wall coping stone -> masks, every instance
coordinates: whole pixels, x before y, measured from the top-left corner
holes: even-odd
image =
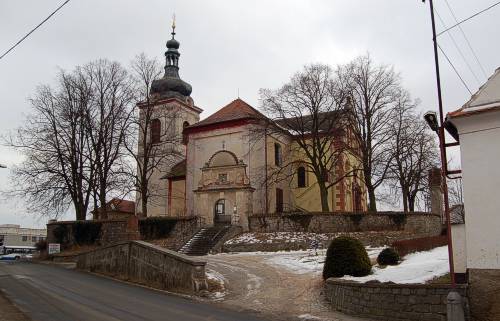
[[[95,222],[99,223],[114,222],[127,222],[129,218],[117,218],[113,219],[109,219],[91,220],[82,220],[60,221],[52,221],[47,223],[47,225],[71,224],[73,224],[77,222]],[[167,220],[178,221],[186,221],[196,219],[200,217],[198,216],[188,216],[178,217],[158,216],[153,216],[149,217],[142,217],[138,218],[139,221],[144,220],[150,218],[159,218]]]
[[[367,282],[358,282],[336,278],[327,278],[326,283],[337,285],[343,285],[352,287],[373,288],[406,288],[419,289],[423,288],[428,289],[433,289],[440,288],[438,289],[447,288],[452,289],[452,285],[444,283],[442,284],[437,283],[425,284],[406,284],[390,282],[369,281]],[[466,284],[456,284],[456,289],[462,290],[466,290],[469,286]]]
[[[125,219],[114,219],[94,220],[82,220],[62,221],[58,221],[48,222],[47,225],[53,225],[70,224],[74,224],[78,222],[83,222],[81,223],[89,222],[93,223],[94,222],[98,223],[117,222],[127,222],[127,219],[123,218]]]
[[[181,253],[170,250],[144,241],[130,241],[130,242],[149,249],[152,249],[157,252],[161,253],[179,260],[192,265],[199,266],[205,266],[207,262],[203,260],[195,259],[191,257]]]
[[[176,259],[195,266],[205,266],[207,262],[203,260],[194,259],[187,255],[164,248],[144,241],[133,240],[135,241],[123,241],[117,242],[103,246],[97,247],[99,248],[92,249],[79,253],[78,256],[83,255],[94,252],[103,250],[109,248],[127,244],[134,243],[139,246],[150,249]]]
[[[255,213],[248,216],[251,217],[279,217],[302,216],[313,216],[317,215],[326,216],[351,216],[356,215],[389,216],[394,215],[417,216],[436,216],[440,217],[440,215],[434,213],[428,212],[404,212],[394,211],[374,212],[370,212],[366,211],[364,212],[299,212],[277,213]]]

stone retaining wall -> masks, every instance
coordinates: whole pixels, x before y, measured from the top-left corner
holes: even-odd
[[[500,320],[500,269],[468,269],[468,288],[470,303],[471,320],[475,321],[495,321]]]
[[[318,249],[326,249],[334,238],[341,236],[347,236],[355,238],[362,242],[366,246],[379,247],[384,246],[388,246],[395,241],[409,239],[415,236],[411,233],[400,231],[384,231],[382,232],[354,232],[336,233],[328,234],[329,238],[326,240],[318,240]],[[302,250],[306,250],[311,248],[311,241],[281,241],[275,240],[271,242],[249,243],[250,242],[233,243],[225,243],[222,248],[222,252],[254,252],[258,251],[263,252],[289,251]]]
[[[197,260],[182,254],[159,247],[143,241],[129,241],[103,247],[78,255],[77,268],[79,269],[102,274],[164,290],[187,292],[195,292],[207,289],[205,273],[205,261]]]
[[[373,283],[360,283],[330,278],[326,281],[325,288],[325,294],[332,307],[337,310],[348,314],[367,317],[374,319],[388,321],[402,321],[406,320],[415,321],[446,321],[447,317],[446,298],[452,286],[444,284],[431,284],[427,285],[415,284]],[[468,311],[467,296],[466,298],[467,287],[464,285],[457,285],[457,290],[462,296],[466,311]],[[466,313],[466,319],[468,319],[468,313]]]
[[[145,241],[145,237],[139,233],[139,226],[140,222],[144,218],[138,219],[134,215],[126,219],[89,220],[87,221],[58,221],[47,223],[47,241],[50,243],[59,243],[54,234],[54,230],[59,227],[64,227],[65,234],[61,243],[63,249],[71,248],[75,245],[74,232],[74,226],[79,223],[100,224],[100,234],[93,244],[84,244],[87,245],[106,245],[124,241],[137,240],[141,239]],[[155,241],[147,239],[146,240],[172,250],[177,250],[185,244],[199,229],[199,222],[197,217],[181,217],[177,218],[164,218],[170,220],[174,223],[171,231],[164,237]]]
[[[192,238],[200,228],[198,217],[182,217],[178,218],[171,218],[176,221],[175,225],[167,237],[161,238],[162,239],[151,240],[145,239],[141,234],[141,239],[145,240],[156,245],[158,245],[168,249],[176,251],[180,249],[186,242]]]
[[[425,213],[379,212],[375,213],[365,212],[354,213],[346,212],[332,213],[309,213],[256,215],[249,217],[249,228],[251,232],[275,232],[282,231],[286,232],[297,231],[320,233],[355,232],[380,231],[405,231],[413,234],[413,237],[419,237],[439,235],[442,228],[440,216],[430,213]]]
[[[97,245],[104,245],[122,241],[135,240],[139,239],[139,234],[137,228],[137,218],[133,217],[127,219],[118,219],[83,221],[61,221],[49,222],[47,225],[47,243],[59,243],[54,234],[55,230],[60,227],[64,228],[65,234],[61,243],[63,249],[69,248],[75,245],[74,232],[73,230],[75,225],[79,223],[100,224],[100,232],[98,238],[93,242]]]

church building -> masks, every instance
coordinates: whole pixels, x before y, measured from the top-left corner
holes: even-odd
[[[274,122],[240,98],[233,100],[208,117],[200,121],[201,108],[195,105],[191,97],[192,87],[179,77],[179,43],[175,38],[175,25],[171,37],[167,44],[165,72],[163,77],[153,82],[150,89],[151,97],[150,102],[139,104],[141,119],[145,119],[146,112],[150,107],[153,115],[147,134],[157,150],[161,151],[152,158],[163,158],[152,173],[149,184],[154,192],[148,196],[147,216],[199,216],[203,224],[208,226],[218,223],[237,225],[247,231],[249,215],[295,212],[321,212],[320,191],[314,174],[299,164],[301,156],[290,153],[294,140],[293,131],[269,132],[262,131],[263,126]],[[355,175],[343,179],[328,190],[329,211],[366,211],[366,190],[360,178]],[[290,169],[289,179],[272,181],[269,177],[269,171],[282,166],[284,157],[297,157],[297,165]],[[351,152],[329,179],[360,164],[359,156]],[[136,203],[136,213],[141,216],[141,196],[138,192]],[[144,144],[139,144],[139,155],[145,151]]]

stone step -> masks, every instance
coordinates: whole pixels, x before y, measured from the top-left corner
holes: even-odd
[[[215,226],[208,228],[203,228],[194,235],[189,241],[184,244],[179,251],[180,252],[187,255],[199,256],[208,254],[210,251],[225,234],[230,229],[226,226]]]

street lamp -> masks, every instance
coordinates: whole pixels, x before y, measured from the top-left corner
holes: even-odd
[[[434,132],[438,132],[439,128],[438,122],[437,119],[437,113],[434,111],[427,111],[423,116],[428,125]]]

